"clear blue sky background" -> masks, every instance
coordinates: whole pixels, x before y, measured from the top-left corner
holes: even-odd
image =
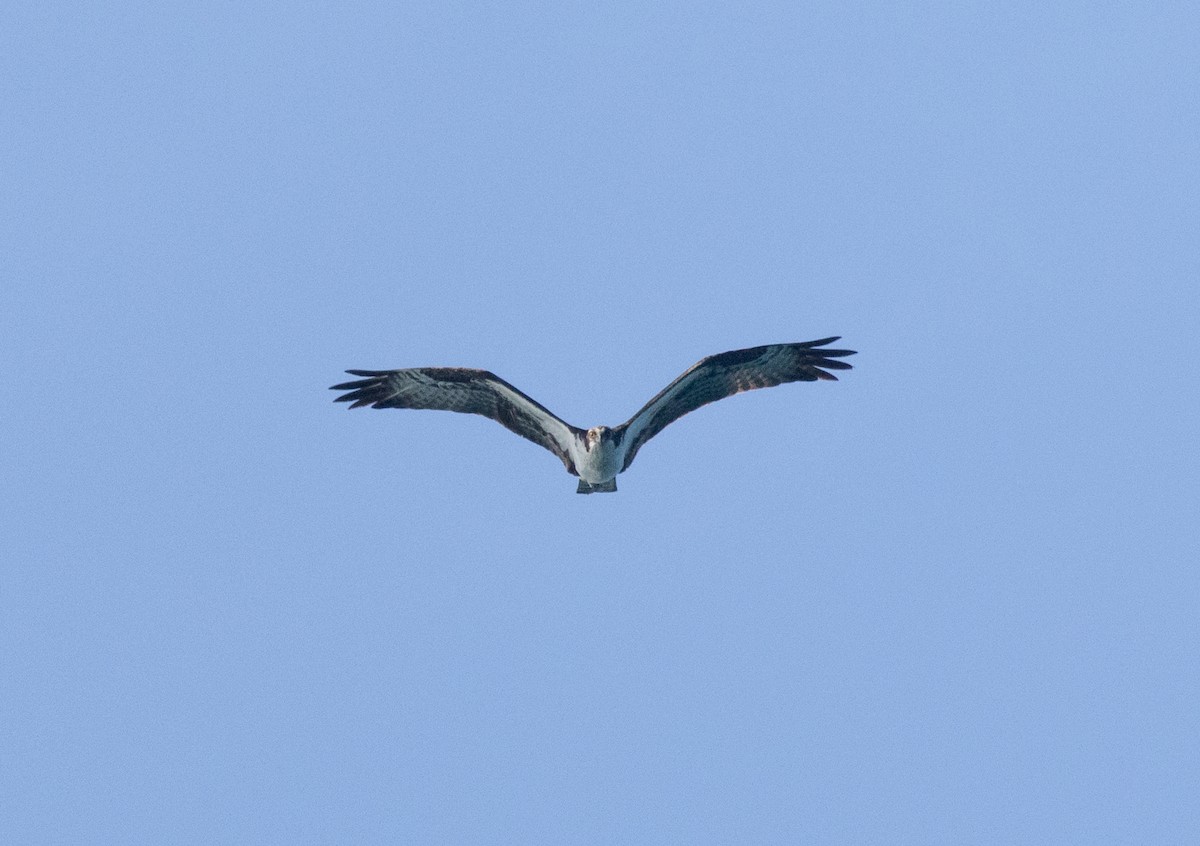
[[[0,841],[7,843],[1193,843],[1200,837],[1199,335],[1200,331],[1200,15],[1188,3],[437,3],[8,3],[0,15],[2,578],[0,585]],[[682,419],[645,448],[613,496],[578,497],[557,459],[480,417],[344,410],[327,389],[346,369],[458,364],[491,368],[576,425],[616,424],[705,353],[834,334],[860,352],[843,380],[745,394]]]

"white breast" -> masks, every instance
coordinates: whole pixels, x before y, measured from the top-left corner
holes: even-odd
[[[588,451],[581,442],[576,442],[573,457],[574,463],[581,479],[593,485],[611,480],[620,472],[623,461],[623,450],[617,448],[609,441],[602,441]]]

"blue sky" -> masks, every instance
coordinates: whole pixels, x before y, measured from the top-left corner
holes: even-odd
[[[1200,834],[1200,610],[1196,362],[1200,304],[1199,16],[1188,4],[438,3],[269,4],[13,3],[1,13],[0,337],[4,337],[0,621],[0,841],[16,843],[1187,843]],[[491,368],[576,425],[618,424],[698,357],[725,349],[838,334],[859,353],[842,382],[792,385],[733,398],[681,420],[644,448],[614,496],[580,497],[556,458],[481,418],[436,413],[345,411],[327,389],[346,369],[458,364]]]

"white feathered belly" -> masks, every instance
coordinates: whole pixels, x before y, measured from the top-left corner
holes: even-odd
[[[592,484],[605,482],[614,478],[621,470],[622,458],[620,451],[610,443],[603,442],[598,444],[590,451],[581,449],[576,461],[576,468],[581,479]]]

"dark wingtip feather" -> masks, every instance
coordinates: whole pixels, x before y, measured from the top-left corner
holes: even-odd
[[[356,390],[376,384],[376,380],[372,379],[365,379],[341,383],[330,387],[331,390]]]
[[[836,341],[840,340],[841,336],[832,336],[825,338],[813,341],[796,344],[796,347],[803,350],[810,351],[812,355],[824,358],[844,357],[856,354],[856,351],[845,349],[824,349],[825,346]]]
[[[349,409],[375,404],[382,394],[381,387],[384,381],[383,377],[388,375],[388,371],[347,370],[346,372],[353,375],[367,377],[362,379],[341,383],[331,386],[330,390],[346,391],[343,395],[335,398],[334,402],[350,403]]]

